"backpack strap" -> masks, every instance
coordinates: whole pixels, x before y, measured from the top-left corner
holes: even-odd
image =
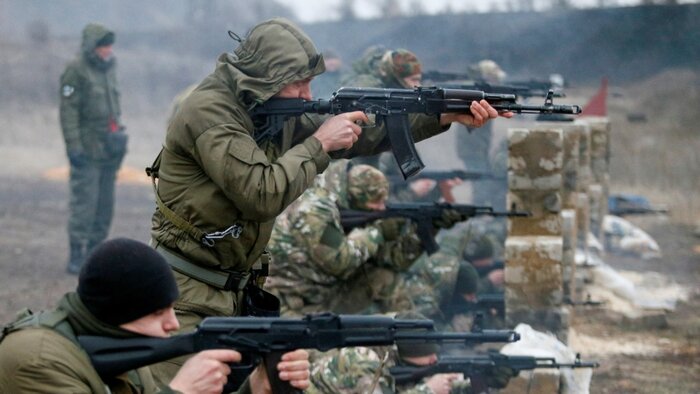
[[[4,326],[0,335],[0,342],[8,335],[13,332],[28,328],[32,328],[43,327],[53,329],[79,347],[79,343],[75,334],[67,319],[67,314],[62,311],[49,311],[33,313],[30,309],[26,308],[17,313],[16,320]]]

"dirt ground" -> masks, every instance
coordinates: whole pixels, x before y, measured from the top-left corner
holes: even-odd
[[[652,271],[660,272],[692,290],[693,295],[666,316],[667,327],[658,328],[623,320],[600,309],[580,308],[575,311],[572,326],[577,335],[586,338],[591,345],[579,350],[585,360],[598,360],[602,366],[594,372],[591,393],[700,393],[700,296],[697,291],[700,280],[700,238],[694,235],[692,223],[697,221],[697,199],[686,197],[695,195],[697,183],[679,191],[664,187],[650,188],[640,174],[638,183],[632,184],[634,167],[625,167],[627,157],[651,157],[647,151],[627,152],[623,150],[630,142],[621,137],[635,134],[625,133],[627,107],[639,108],[644,106],[621,105],[620,99],[611,98],[612,118],[616,133],[613,139],[613,191],[655,193],[653,201],[670,205],[674,214],[671,220],[640,218],[632,220],[655,238],[664,254],[662,259],[645,261],[627,257],[606,256],[606,261],[615,268],[641,272]],[[6,128],[25,132],[0,134],[0,268],[0,324],[11,320],[17,311],[25,307],[38,310],[52,307],[62,294],[75,288],[76,277],[65,274],[68,241],[66,232],[68,188],[62,168],[66,164],[55,108],[50,111],[35,111],[43,116],[25,117],[0,115],[8,123]],[[124,236],[147,242],[149,238],[150,218],[155,206],[151,188],[141,171],[156,155],[162,137],[165,114],[147,119],[132,119],[134,148],[125,160],[130,170],[129,181],[120,183],[117,188],[115,215],[110,237]],[[454,167],[456,155],[443,147],[455,144],[448,132],[442,136],[417,144],[427,166],[433,169],[449,169]],[[668,173],[658,176],[675,185],[696,176],[698,158],[695,140],[686,139],[691,161],[679,155],[675,161],[684,160],[684,168],[667,167]],[[630,131],[652,133],[656,124],[636,125]],[[503,138],[508,122],[496,123],[496,139]],[[663,145],[659,150],[673,156],[676,147]],[[683,197],[684,204],[674,204],[674,197]],[[470,191],[461,189],[456,195]],[[583,102],[570,97],[571,102]]]
[[[628,257],[607,256],[605,260],[615,268],[641,272],[654,271],[662,273],[692,290],[687,302],[680,302],[676,310],[666,315],[667,327],[653,328],[657,324],[636,323],[632,321],[621,321],[602,310],[580,309],[576,312],[573,325],[576,332],[604,340],[600,348],[578,349],[600,362],[601,366],[594,372],[590,393],[700,393],[700,296],[697,291],[700,278],[700,238],[692,234],[694,229],[690,226],[676,224],[663,220],[643,219],[636,222],[660,244],[663,255],[663,259],[646,261]]]
[[[64,292],[73,290],[77,279],[64,273],[67,251],[67,238],[65,230],[67,218],[67,184],[63,181],[38,178],[3,177],[0,181],[5,186],[0,189],[0,291],[0,323],[11,319],[16,311],[24,307],[30,307],[36,310],[50,307]],[[600,310],[582,309],[576,310],[573,327],[578,334],[596,338],[602,344],[599,348],[583,349],[584,359],[596,359],[602,365],[594,372],[591,393],[700,393],[700,297],[696,294],[667,316],[668,328],[646,328],[615,321]],[[637,259],[608,257],[607,261],[615,267],[636,271],[657,271],[668,275],[679,283],[695,288],[700,280],[700,238],[695,237],[690,226],[676,225],[665,220],[643,220],[638,223],[658,241],[664,254],[663,260],[641,261]],[[148,184],[128,182],[118,185],[116,210],[111,237],[124,236],[147,241],[150,216],[154,207],[151,188]],[[622,350],[615,352],[607,344],[618,343]],[[652,345],[653,350],[646,348],[635,348],[634,344]]]

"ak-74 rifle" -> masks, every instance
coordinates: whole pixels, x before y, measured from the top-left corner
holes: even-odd
[[[480,78],[474,78],[467,73],[446,72],[434,70],[429,70],[422,73],[422,79],[432,84],[438,85],[442,87],[479,90],[487,91],[493,93],[497,93],[514,94],[521,98],[536,97],[545,97],[550,90],[554,91],[554,97],[564,97],[562,90],[562,85],[546,80],[528,79],[530,80],[510,80],[506,81],[502,84],[494,84]]]
[[[468,89],[482,90],[496,93],[516,95],[517,98],[546,97],[551,93],[553,97],[565,97],[565,94],[560,90],[555,90],[549,83],[537,81],[514,82],[507,84],[493,84],[481,81],[475,81],[468,83],[455,83],[439,84],[443,87],[449,88]]]
[[[390,373],[394,377],[396,384],[416,383],[426,377],[441,373],[461,373],[470,378],[472,391],[476,393],[487,391],[487,378],[508,369],[512,376],[516,376],[520,371],[547,368],[596,368],[600,365],[596,362],[585,362],[580,360],[579,354],[573,363],[558,363],[555,358],[545,357],[519,356],[510,356],[494,352],[485,355],[465,356],[443,356],[434,364],[427,366],[415,366],[401,365],[390,368]]]
[[[503,176],[498,176],[488,172],[469,171],[458,169],[451,169],[453,170],[422,171],[412,179],[408,180],[404,179],[400,174],[385,174],[390,186],[390,194],[396,194],[406,187],[415,179],[430,179],[439,182],[448,180],[457,179],[468,181],[490,180],[499,181],[506,181],[507,177]],[[439,186],[444,201],[454,203],[455,199],[450,188],[444,189]]]
[[[453,179],[470,180],[505,180],[505,177],[499,177],[487,172],[470,171],[458,169],[454,169],[452,170],[423,171],[414,178],[429,179],[440,181]],[[390,174],[386,176],[390,184],[403,184],[407,181],[397,175]]]
[[[257,144],[272,138],[282,131],[284,123],[287,119],[309,113],[338,115],[345,112],[362,111],[369,115],[374,115],[376,126],[386,126],[388,140],[382,143],[386,146],[390,146],[402,174],[406,178],[418,173],[424,166],[416,150],[409,126],[408,114],[422,114],[439,116],[444,113],[470,113],[470,106],[473,101],[487,100],[496,110],[503,112],[549,114],[578,114],[582,109],[576,105],[555,105],[552,98],[553,93],[545,99],[544,105],[523,105],[516,103],[517,97],[512,94],[497,94],[477,90],[449,89],[437,87],[419,87],[412,89],[392,89],[343,87],[334,93],[329,100],[322,99],[310,101],[299,98],[273,98],[252,108],[249,113],[256,125],[255,138]]]
[[[283,353],[297,349],[314,349],[325,351],[335,348],[358,346],[383,346],[398,343],[457,343],[514,342],[520,338],[515,331],[501,330],[477,330],[465,333],[445,332],[435,332],[432,320],[399,319],[383,316],[351,315],[338,315],[327,313],[299,318],[269,317],[206,317],[194,332],[167,338],[141,337],[123,339],[95,336],[78,336],[78,341],[90,358],[95,369],[104,380],[128,371],[177,357],[210,349],[231,349],[239,351],[248,363],[242,367],[245,373],[236,372],[236,376],[246,376],[264,358],[274,393],[295,393],[300,392],[277,378],[276,365]]]
[[[417,203],[395,203],[387,204],[385,210],[369,211],[364,211],[348,209],[340,209],[341,224],[347,233],[354,228],[364,226],[376,220],[380,219],[401,217],[409,219],[415,222],[417,226],[416,232],[426,253],[431,254],[437,251],[439,247],[434,239],[435,231],[434,220],[442,218],[445,210],[452,210],[460,213],[462,222],[478,215],[515,217],[525,217],[531,215],[527,212],[521,211],[495,212],[492,207],[461,204],[415,202]]]

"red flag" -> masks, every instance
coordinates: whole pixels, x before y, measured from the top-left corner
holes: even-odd
[[[603,77],[601,82],[601,86],[597,93],[593,97],[585,106],[579,116],[607,116],[607,108],[606,104],[608,81],[607,77]]]

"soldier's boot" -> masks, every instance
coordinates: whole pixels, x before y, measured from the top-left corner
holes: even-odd
[[[85,259],[86,255],[86,246],[84,241],[78,241],[70,240],[70,253],[66,271],[69,274],[78,275]]]

